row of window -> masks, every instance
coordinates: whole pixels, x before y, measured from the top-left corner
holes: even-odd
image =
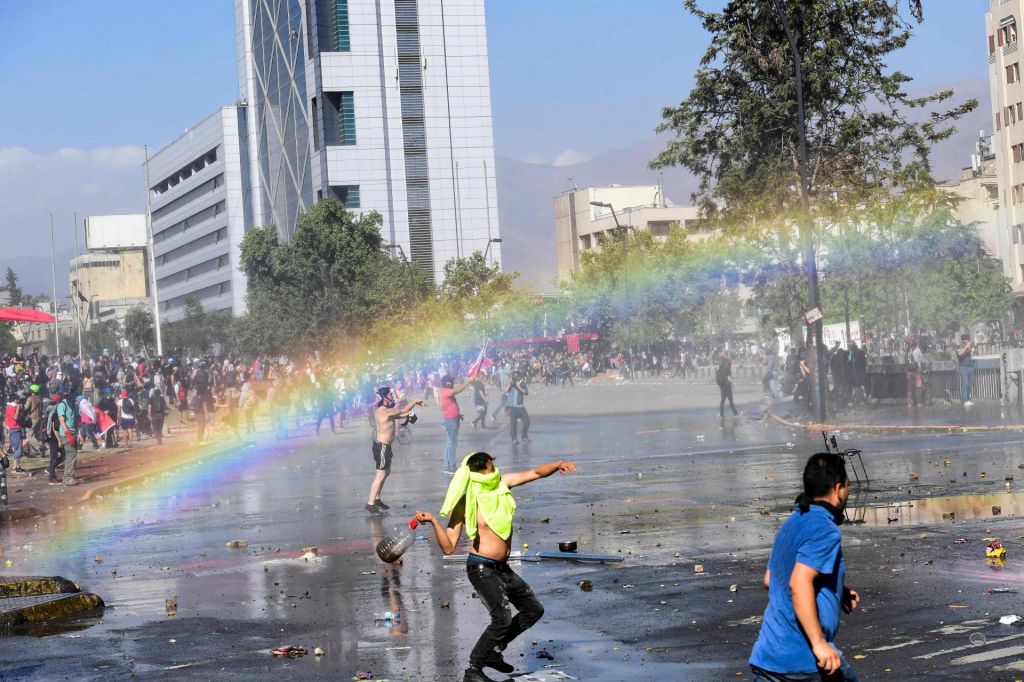
[[[209,286],[197,291],[167,300],[162,302],[164,311],[170,311],[176,308],[184,306],[185,300],[190,296],[195,296],[203,301],[223,295],[231,291],[230,281],[220,283]]]
[[[160,243],[165,240],[175,237],[189,230],[200,226],[223,213],[226,206],[224,201],[221,201],[200,211],[179,222],[172,225],[154,234],[154,243]]]
[[[1018,184],[1013,186],[1010,188],[1011,194],[1011,203],[1015,205],[1024,204],[1024,184]]]
[[[194,174],[202,170],[216,161],[217,157],[217,149],[210,150],[163,180],[151,188],[155,195],[161,195],[181,182],[189,178]]]
[[[157,283],[158,288],[162,288],[189,281],[193,278],[215,271],[220,270],[228,266],[229,260],[227,255],[221,255],[180,271],[159,279]]]
[[[157,220],[200,198],[204,195],[214,192],[224,185],[224,178],[223,174],[219,174],[206,181],[157,209],[152,211],[152,220]]]
[[[319,52],[351,52],[351,41],[348,0],[308,0],[305,7],[307,40],[307,50],[311,60]],[[318,31],[314,34],[312,27],[312,17],[315,12]]]
[[[1003,108],[1001,112],[996,112],[996,130],[1001,129],[1002,125],[1010,126],[1020,122],[1024,122],[1024,102],[1019,102]]]
[[[1006,83],[1011,84],[1021,80],[1019,62],[1014,63],[1005,67],[1006,77]]]
[[[163,266],[193,252],[213,244],[217,244],[227,238],[227,228],[223,227],[213,232],[207,234],[157,257],[156,260],[157,265]]]

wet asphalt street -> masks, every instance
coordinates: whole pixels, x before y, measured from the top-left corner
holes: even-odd
[[[317,440],[308,430],[280,445],[235,447],[139,488],[73,506],[60,514],[0,529],[0,545],[8,574],[62,574],[103,597],[109,605],[101,617],[0,641],[0,680],[350,679],[359,670],[390,680],[457,680],[487,617],[471,592],[462,563],[445,561],[431,539],[414,544],[400,568],[382,564],[372,551],[376,540],[419,508],[437,512],[448,479],[440,474],[444,437],[435,407],[422,409],[411,444],[400,447],[383,497],[393,508],[383,520],[368,518],[362,508],[372,472],[368,427],[361,421]],[[757,387],[737,385],[742,418],[718,421],[716,387],[651,378],[624,385],[613,382],[554,389],[537,387],[527,403],[533,419],[529,444],[512,445],[503,419],[483,433],[463,426],[459,453],[486,448],[503,470],[522,469],[562,456],[578,462],[579,474],[542,480],[517,490],[516,548],[556,549],[559,540],[579,540],[581,551],[622,555],[621,564],[523,563],[517,569],[544,602],[547,615],[506,652],[521,680],[749,680],[746,662],[768,596],[760,584],[771,541],[798,491],[801,465],[821,441],[764,420]],[[862,447],[871,485],[851,498],[851,516],[866,523],[843,526],[849,584],[862,594],[862,608],[844,619],[837,643],[864,679],[957,679],[1012,680],[1024,678],[1024,628],[997,623],[1003,614],[1024,614],[1024,507],[1021,435],[1011,432],[870,435],[839,433],[840,445]],[[1009,553],[1004,565],[987,562],[984,547],[991,536],[1004,541]],[[272,658],[267,650],[282,645],[304,646],[311,655],[292,660]],[[402,613],[398,622],[374,618],[388,611]],[[177,599],[176,615],[167,616],[167,598]],[[302,549],[313,545],[320,555],[304,559]],[[246,548],[226,548],[231,540],[247,540]],[[592,592],[580,591],[582,580],[592,580]]]

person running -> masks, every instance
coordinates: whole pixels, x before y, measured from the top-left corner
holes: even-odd
[[[371,484],[365,510],[373,515],[378,515],[390,508],[380,498],[384,484],[390,473],[391,463],[393,455],[392,446],[396,431],[395,420],[406,417],[417,405],[425,405],[424,400],[418,399],[401,408],[397,408],[397,403],[390,387],[381,387],[376,392],[379,398],[374,412],[375,434],[372,449],[376,473]]]
[[[842,537],[840,530],[849,493],[848,478],[843,457],[830,453],[818,453],[810,457],[803,472],[803,493],[797,497],[794,512],[782,525],[774,541],[763,583],[770,596],[758,637],[749,660],[755,682],[856,682],[857,676],[833,643],[840,623],[840,610],[850,613],[859,603],[859,595],[844,584],[846,568],[841,545]]]
[[[485,666],[503,673],[511,673],[515,668],[504,660],[502,653],[515,638],[540,620],[544,612],[543,606],[527,583],[513,571],[509,564],[516,504],[510,489],[558,473],[564,474],[576,472],[575,464],[567,460],[549,462],[530,470],[502,475],[494,464],[494,458],[486,452],[477,452],[467,456],[451,481],[439,516],[449,518],[446,527],[429,512],[416,511],[416,521],[432,525],[439,547],[445,555],[454,554],[464,528],[472,544],[465,568],[471,584],[490,614],[491,620],[470,653],[469,667],[465,671],[462,682],[492,682],[482,671]],[[512,606],[519,612],[512,616]]]
[[[9,397],[5,408],[4,423],[7,433],[7,438],[10,445],[10,453],[13,457],[14,463],[12,471],[17,474],[22,475],[29,473],[21,465],[21,460],[23,456],[24,426],[25,414],[20,396],[12,392]]]
[[[444,456],[444,473],[454,473],[456,466],[455,460],[458,440],[458,435],[462,420],[462,416],[458,405],[455,396],[470,386],[473,380],[469,378],[456,386],[454,377],[447,375],[441,380],[441,388],[437,397],[437,401],[443,420],[447,438]]]

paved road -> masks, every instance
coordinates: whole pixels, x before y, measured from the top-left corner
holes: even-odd
[[[297,674],[306,679],[349,679],[358,670],[394,680],[456,680],[486,618],[458,563],[443,562],[432,541],[416,543],[400,568],[381,565],[372,552],[375,540],[418,508],[437,509],[447,480],[440,472],[444,436],[434,408],[426,409],[409,446],[401,447],[384,498],[394,506],[384,521],[367,518],[362,508],[372,472],[366,425],[351,425],[340,435],[241,446],[134,490],[70,507],[64,513],[0,530],[0,559],[13,562],[8,572],[64,573],[107,601],[104,617],[63,628],[50,638],[16,637],[1,641],[0,680],[109,679],[270,679]],[[798,490],[801,464],[819,442],[761,420],[760,395],[752,385],[736,387],[744,416],[719,422],[714,386],[649,379],[536,390],[529,403],[533,420],[530,444],[513,446],[504,427],[479,433],[464,427],[460,451],[486,448],[504,469],[526,468],[555,457],[570,456],[580,465],[579,475],[538,482],[518,491],[519,513],[515,542],[550,549],[561,539],[579,539],[583,550],[624,555],[624,563],[594,566],[550,562],[523,564],[520,570],[548,608],[544,620],[511,649],[508,658],[537,679],[552,680],[566,674],[585,680],[716,680],[749,678],[745,664],[767,597],[759,585],[773,534]],[[1024,479],[1018,435],[1008,433],[885,437],[840,433],[841,443],[863,447],[872,487],[855,499],[868,523],[844,527],[849,582],[864,595],[863,609],[844,620],[839,642],[864,679],[1018,679],[1024,672],[1024,629],[997,624],[998,616],[1024,611],[1019,594],[987,594],[990,587],[1024,588],[1022,501],[1015,495]],[[275,660],[266,651],[285,644],[324,648],[324,659]],[[1011,554],[1004,567],[986,563],[982,537],[1006,539]],[[374,620],[386,610],[404,614],[399,625]],[[306,546],[319,546],[321,556],[308,561],[300,556]],[[164,599],[177,597],[177,614],[167,616]],[[228,549],[225,542],[247,539],[245,549]],[[555,655],[553,663],[535,657],[541,648]],[[576,585],[592,579],[594,590],[585,594]],[[956,521],[942,521],[942,512],[954,511]]]

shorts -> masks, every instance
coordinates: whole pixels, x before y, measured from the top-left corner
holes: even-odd
[[[128,429],[135,428],[135,418],[120,418],[120,428],[124,429]]]
[[[393,454],[391,444],[385,444],[374,441],[372,449],[376,470],[390,470]]]

